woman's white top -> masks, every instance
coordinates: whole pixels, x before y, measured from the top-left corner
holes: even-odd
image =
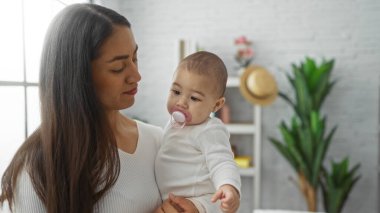
[[[130,154],[119,149],[120,165],[120,174],[115,184],[103,197],[96,206],[95,211],[101,213],[103,212],[124,213],[128,212],[133,213],[152,213],[161,203],[161,198],[157,186],[155,178],[154,167],[155,158],[162,138],[162,129],[154,126],[137,121],[138,133],[138,138],[137,147],[134,153]],[[46,212],[45,208],[35,191],[31,182],[29,175],[24,171],[18,179],[15,197],[15,203],[14,208],[16,213],[37,213]],[[1,212],[9,210],[4,208]]]

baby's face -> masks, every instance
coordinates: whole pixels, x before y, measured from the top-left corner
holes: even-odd
[[[209,118],[210,113],[216,111],[223,106],[224,102],[224,98],[218,97],[216,90],[216,84],[215,79],[210,79],[209,77],[184,70],[179,70],[174,74],[173,81],[167,103],[167,107],[170,114],[171,114],[175,111],[180,111],[185,114],[186,118],[186,125],[194,125],[199,124],[203,122]]]

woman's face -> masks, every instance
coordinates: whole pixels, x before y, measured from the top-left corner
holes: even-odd
[[[108,37],[100,48],[100,56],[96,59],[92,61],[92,74],[95,91],[101,103],[106,110],[121,110],[130,107],[134,102],[134,97],[137,92],[138,82],[142,79],[138,71],[137,60],[137,46],[131,29],[125,26],[114,26],[113,33]]]

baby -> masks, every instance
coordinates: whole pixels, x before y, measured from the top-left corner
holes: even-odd
[[[220,109],[224,104],[225,100],[224,95],[227,78],[227,70],[222,60],[215,54],[204,51],[200,51],[186,57],[179,64],[173,77],[173,81],[167,103],[167,110],[173,116],[164,129],[163,142],[156,158],[155,168],[157,183],[159,187],[162,199],[168,199],[169,194],[183,196],[192,201],[200,213],[201,212],[236,212],[240,204],[240,191],[241,183],[239,171],[235,163],[229,140],[229,133],[224,125],[218,118],[210,117],[211,113]]]

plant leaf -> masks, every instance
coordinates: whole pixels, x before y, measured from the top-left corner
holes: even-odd
[[[295,72],[295,76],[296,96],[297,102],[296,106],[298,109],[299,110],[301,119],[306,121],[309,119],[305,116],[308,116],[311,110],[311,101],[308,89],[306,84],[305,79],[302,73],[300,72]]]
[[[299,167],[296,161],[290,153],[287,147],[281,143],[277,140],[273,138],[268,138],[275,147],[283,156],[290,164],[297,173]]]
[[[320,172],[322,163],[325,156],[330,143],[331,143],[331,140],[337,128],[337,126],[335,126],[330,132],[326,139],[323,141],[322,141],[317,145],[316,150],[314,163],[312,171],[312,174],[314,174],[313,179],[312,178],[313,183],[317,184],[319,172]]]

